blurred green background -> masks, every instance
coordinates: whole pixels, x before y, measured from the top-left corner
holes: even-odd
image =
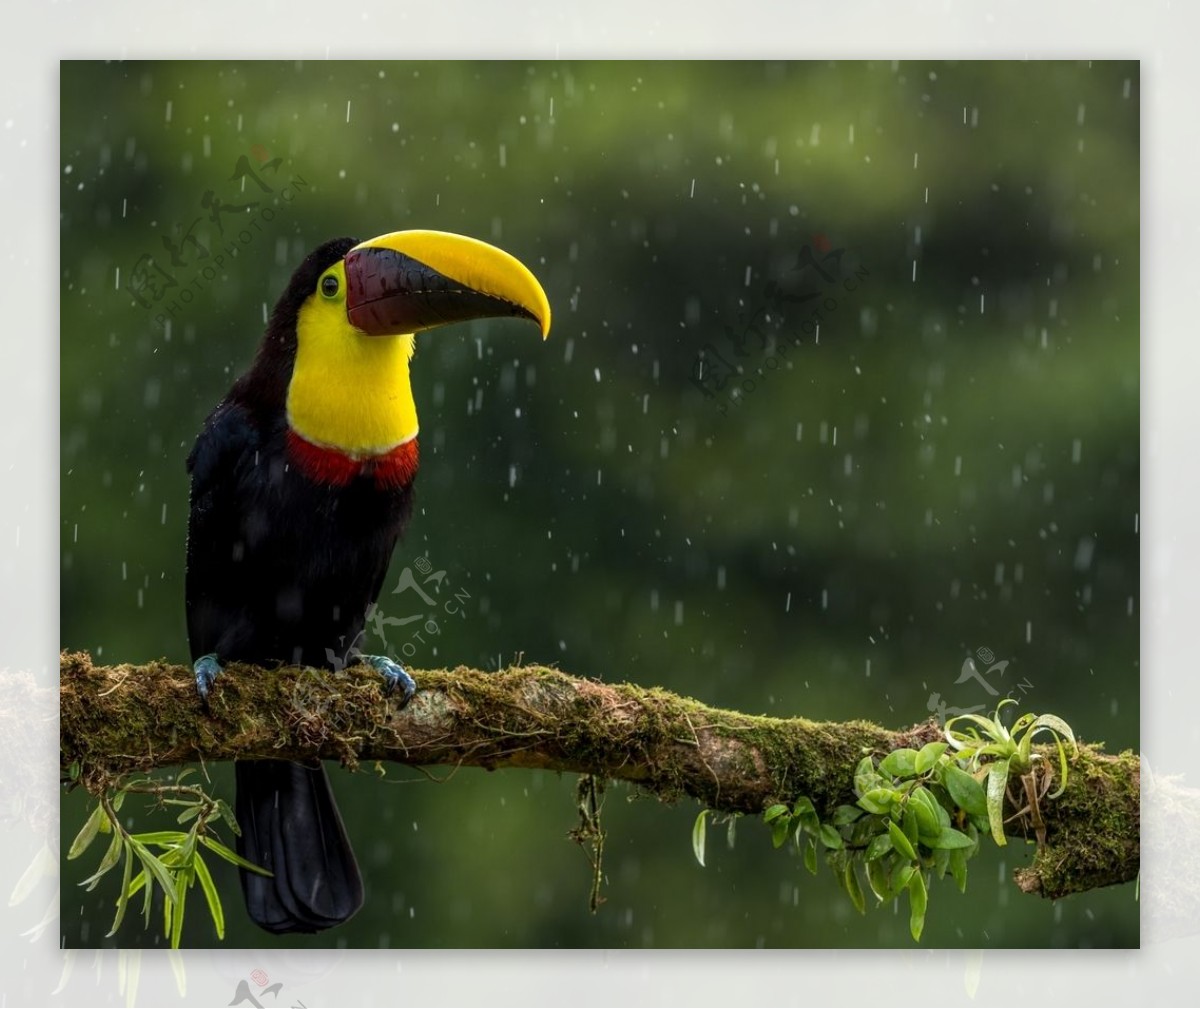
[[[485,238],[520,257],[543,281],[556,315],[548,343],[519,322],[480,322],[420,338],[413,378],[423,431],[417,512],[380,600],[387,615],[403,619],[423,609],[413,593],[390,595],[404,566],[425,555],[446,593],[470,593],[464,613],[413,645],[410,625],[388,625],[366,650],[414,645],[413,667],[549,662],[575,674],[660,686],[745,712],[910,724],[936,712],[991,707],[1003,693],[1067,719],[1084,738],[1137,749],[1139,680],[1139,92],[1137,63],[795,64],[194,63],[61,65],[62,644],[109,662],[188,657],[182,593],[188,490],[184,460],[204,418],[252,357],[268,310],[305,253],[329,237],[431,227]],[[409,768],[354,775],[330,771],[366,880],[367,906],[346,926],[317,937],[270,938],[246,922],[234,873],[215,869],[226,901],[229,946],[910,946],[906,908],[856,914],[825,870],[816,880],[748,821],[730,849],[712,832],[706,870],[691,855],[692,804],[669,807],[616,785],[607,794],[606,904],[588,914],[589,864],[565,833],[575,825],[574,780],[544,773],[460,771],[440,784]],[[923,946],[1137,946],[1138,910],[1132,885],[1049,903],[1019,895],[1007,877],[1028,855],[1018,843],[975,859],[965,897],[948,882],[933,888]],[[116,881],[87,894],[75,884],[92,871],[100,850],[62,866],[63,945],[107,945]],[[821,303],[822,326],[783,357],[769,353]],[[743,368],[745,395],[712,390],[720,361]],[[199,905],[189,916],[184,945],[216,944]],[[67,843],[86,813],[79,791],[62,800]],[[118,943],[161,945],[130,915]],[[145,287],[150,255],[180,287]],[[798,268],[807,247],[832,280]],[[211,767],[216,789],[231,797],[230,769]],[[125,806],[149,830],[158,815]],[[243,155],[263,185],[234,170]]]

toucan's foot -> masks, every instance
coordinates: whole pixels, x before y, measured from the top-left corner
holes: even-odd
[[[400,700],[400,707],[406,706],[416,692],[416,683],[401,664],[385,656],[377,656],[363,655],[362,660],[373,667],[385,680],[384,691],[385,695],[392,695],[398,686],[402,688],[402,694]]]
[[[218,661],[215,653],[211,653],[198,658],[194,664],[194,674],[197,691],[203,703],[207,706],[210,689],[217,676],[222,672],[222,668]]]

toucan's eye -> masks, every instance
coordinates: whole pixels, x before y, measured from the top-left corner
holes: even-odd
[[[333,275],[326,275],[321,282],[321,291],[324,296],[328,298],[333,298],[338,294],[339,288],[339,283],[337,277]]]

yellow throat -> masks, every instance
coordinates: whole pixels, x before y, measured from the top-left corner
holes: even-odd
[[[367,336],[348,324],[341,299],[332,301],[313,294],[302,304],[297,321],[297,349],[287,397],[287,416],[290,427],[308,441],[358,457],[381,454],[417,436],[419,426],[411,388],[409,365],[416,344],[413,335]],[[344,274],[340,283],[345,290]]]

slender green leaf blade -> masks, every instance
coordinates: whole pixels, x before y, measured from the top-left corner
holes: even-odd
[[[182,831],[168,830],[164,831],[149,832],[133,835],[134,840],[143,845],[152,844],[167,847],[181,844],[186,841],[188,835]]]
[[[220,899],[210,872],[202,858],[197,854],[194,863],[196,876],[206,900],[214,925],[218,940],[223,940],[225,931],[225,920]]]
[[[83,881],[78,885],[85,886],[88,891],[93,890],[100,879],[117,864],[124,846],[122,835],[114,831],[112,835],[112,839],[108,848],[95,873]]]
[[[241,830],[238,825],[232,808],[226,800],[217,798],[216,805],[218,813],[230,828],[233,833],[237,836],[241,836]]]
[[[692,835],[692,846],[695,857],[702,868],[705,864],[704,858],[705,854],[706,822],[709,810],[704,808],[697,816],[693,826]]]
[[[122,882],[117,902],[117,907],[114,921],[105,938],[114,936],[124,917],[128,905],[133,856],[132,847],[125,845],[125,857]]]
[[[67,857],[70,861],[83,854],[95,838],[103,823],[107,824],[108,820],[107,816],[102,805],[98,804],[88,818],[70,846]]]
[[[1003,806],[1010,762],[1004,759],[995,761],[989,765],[987,792],[987,806],[990,829],[995,843],[1000,846],[1006,846],[1006,840],[1003,829]]]
[[[191,874],[187,869],[180,874],[179,883],[177,888],[178,898],[173,907],[170,936],[171,949],[179,949],[181,940],[184,917],[186,894],[191,882]]]
[[[176,889],[170,873],[159,857],[150,852],[137,838],[131,838],[130,842],[134,847],[136,853],[150,874],[162,889],[167,898],[173,901],[177,901]]]
[[[271,877],[273,873],[248,861],[224,845],[207,835],[202,835],[199,841],[223,859],[235,865],[261,875]]]
[[[866,913],[865,898],[856,871],[854,859],[847,859],[843,872],[843,883],[854,907],[862,914]]]

